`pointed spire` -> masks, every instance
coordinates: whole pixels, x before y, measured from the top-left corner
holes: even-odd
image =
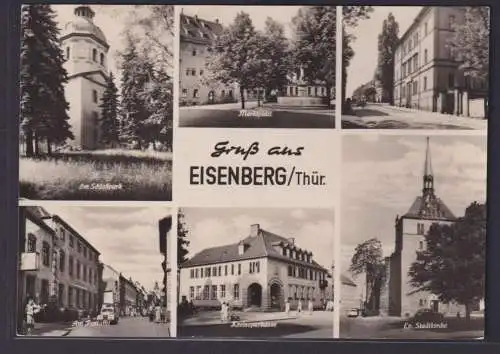
[[[433,173],[431,159],[430,148],[429,137],[427,137],[426,140],[426,152],[424,169],[423,184],[423,188],[422,192],[423,192],[424,199],[433,196],[434,194]]]

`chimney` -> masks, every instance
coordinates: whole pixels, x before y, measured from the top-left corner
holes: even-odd
[[[293,245],[295,245],[295,238],[288,238],[288,242]]]
[[[250,228],[250,235],[251,237],[255,237],[258,236],[260,229],[260,225],[258,224],[252,224]]]

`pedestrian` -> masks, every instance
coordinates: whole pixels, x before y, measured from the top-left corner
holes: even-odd
[[[290,314],[290,303],[288,298],[285,303],[285,311],[287,316],[291,315]]]
[[[227,310],[226,312],[226,306],[225,302],[222,302],[221,305],[220,314],[220,318],[221,322],[225,322],[227,314],[226,316],[226,314]]]
[[[311,299],[308,302],[308,309],[311,316],[313,312],[313,303]]]
[[[31,335],[32,331],[33,330],[35,326],[35,322],[34,315],[40,311],[40,306],[37,305],[32,298],[29,298],[26,307],[25,311],[26,315],[27,335]]]
[[[155,321],[156,323],[160,323],[161,321],[161,308],[160,306],[156,306],[155,309]]]
[[[297,314],[300,314],[302,312],[302,308],[303,304],[302,303],[302,299],[299,299],[297,307]]]

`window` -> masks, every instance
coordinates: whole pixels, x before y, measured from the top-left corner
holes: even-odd
[[[282,254],[283,256],[287,256],[287,249],[285,248],[282,249]]]
[[[196,69],[192,69],[191,72],[191,74],[192,76],[196,76]]]
[[[204,70],[202,69],[200,69],[200,76],[204,75]]]
[[[449,73],[448,76],[448,86],[451,88],[455,86],[455,77],[453,73]]]
[[[80,242],[79,241],[77,247],[78,253],[81,253],[82,251],[82,246]]]
[[[197,55],[197,51],[195,50],[192,51],[192,56],[196,56]]]
[[[455,20],[455,16],[454,15],[450,15],[449,18],[449,29],[452,30],[454,29]]]
[[[210,287],[207,285],[205,285],[203,289],[203,300],[207,300],[209,299],[209,295]]]
[[[66,237],[65,238],[66,234],[65,236],[65,230],[64,228],[60,228],[60,237],[62,241],[65,241]]]
[[[194,277],[194,269],[191,269],[190,272],[190,278],[193,279]]]
[[[225,276],[229,275],[228,274],[228,265],[225,265]]]
[[[191,72],[191,70],[190,69],[186,69],[186,76],[189,76]]]
[[[194,286],[191,286],[189,289],[189,297],[190,299],[194,299],[194,293],[195,289],[194,291]]]
[[[419,299],[419,306],[424,306],[424,303],[423,299]]]
[[[68,261],[68,265],[69,267],[68,272],[70,276],[73,276],[73,257],[71,256],[69,256]]]
[[[232,264],[231,267],[231,275],[234,275],[234,264]]]
[[[222,276],[222,271],[221,273],[222,268],[220,265],[218,268],[218,276]]]
[[[77,261],[76,272],[76,278],[79,279],[80,279],[81,271],[81,265],[79,261]]]
[[[41,287],[40,302],[43,304],[47,304],[49,299],[49,281],[45,279],[42,279],[41,283]]]
[[[241,264],[238,264],[238,275],[241,275]]]
[[[206,277],[211,277],[211,268],[209,267],[208,266],[205,270]]]
[[[233,297],[235,300],[239,300],[240,291],[239,290],[239,284],[234,284],[233,291]]]
[[[418,92],[418,81],[414,81],[413,84],[413,95],[416,95]]]
[[[289,277],[293,276],[293,266],[289,265],[288,268],[288,275]]]
[[[212,276],[215,276],[213,277],[217,276],[217,267],[213,267],[212,270]]]
[[[193,98],[198,98],[199,96],[199,91],[198,89],[194,89],[193,92]]]
[[[92,93],[92,98],[94,103],[97,103],[98,101],[98,95],[96,90],[93,90]]]
[[[226,297],[226,287],[225,285],[221,285],[220,288],[220,298],[223,299]]]
[[[92,278],[93,273],[91,268],[89,268],[88,271],[89,272],[88,279],[90,284],[94,283],[93,282],[93,276]]]
[[[420,223],[418,223],[417,226],[417,234],[422,235],[425,233],[424,228],[424,224]]]
[[[104,66],[104,54],[102,53],[100,53],[100,65]]]
[[[65,252],[61,250],[59,254],[59,270],[60,272],[64,272],[65,270]]]
[[[66,47],[66,59],[70,59],[70,47],[68,47],[70,46]]]
[[[30,253],[35,253],[36,251],[36,245],[37,241],[36,236],[30,233],[29,235],[28,233],[28,239],[27,252]]]
[[[87,248],[85,247],[83,247],[83,254],[86,259],[87,256]]]
[[[72,247],[73,249],[74,245],[74,236],[71,235],[70,237],[70,241],[69,243],[70,247]]]
[[[87,281],[87,269],[85,265],[83,265],[82,270],[83,281]]]
[[[48,243],[47,242],[43,242],[42,251],[42,261],[43,265],[48,267],[50,264],[50,247]]]
[[[97,62],[97,50],[94,48],[92,51],[92,60],[95,62]]]
[[[418,54],[416,54],[414,58],[414,71],[417,71],[418,69]]]
[[[428,61],[428,51],[426,48],[424,51],[424,63],[425,65]]]
[[[423,241],[419,241],[419,249],[422,250],[424,249],[424,245]]]
[[[199,269],[196,269],[195,272],[195,278],[198,278],[199,276]]]
[[[188,94],[188,90],[186,89],[182,89],[182,97],[185,98],[186,98]]]
[[[200,277],[203,278],[204,276],[204,270],[202,267],[200,270]]]
[[[427,90],[427,77],[424,77],[423,80],[423,89],[424,91]]]
[[[197,286],[196,289],[196,299],[199,300],[201,299],[201,286]]]
[[[216,300],[217,298],[217,285],[212,285],[211,290],[211,298],[212,300]]]

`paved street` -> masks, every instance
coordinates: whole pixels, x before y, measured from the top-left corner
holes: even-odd
[[[194,318],[184,321],[178,328],[177,336],[188,337],[247,337],[252,338],[259,337],[304,338],[333,338],[333,312],[316,311],[313,314],[303,313],[299,316],[293,311],[288,318],[284,312],[270,313],[261,313],[257,312],[249,313],[236,313],[242,320],[235,325],[228,323],[220,323],[219,313],[215,311],[213,312],[204,312],[199,314]],[[260,323],[265,323],[266,327],[260,326]]]
[[[124,317],[119,320],[118,324],[114,325],[98,325],[82,327],[75,327],[66,335],[69,337],[146,337],[169,337],[170,329],[170,323],[160,323],[150,322],[147,317]]]
[[[383,317],[369,317],[347,318],[345,317],[340,319],[340,337],[347,339],[418,339],[441,340],[478,340],[484,336],[484,332],[481,328],[484,323],[482,319],[472,319],[470,324],[465,324],[463,318],[458,324],[456,319],[452,319],[446,320],[449,325],[447,329],[415,329],[405,328],[404,321],[399,318]]]
[[[375,104],[371,103],[362,108],[358,107],[354,107],[354,115],[342,115],[342,128],[347,129],[450,129],[473,130],[485,130],[487,127],[487,120],[478,118],[474,118],[462,117],[431,112],[390,106],[383,104]]]
[[[179,114],[179,125],[182,127],[207,127],[264,128],[334,128],[335,124],[334,110],[330,109],[323,109],[316,107],[303,107],[281,106],[277,104],[265,104],[258,110],[265,111],[270,111],[270,116],[252,116],[240,117],[241,103],[234,103],[232,104],[223,104],[185,107],[180,107]],[[257,108],[257,102],[249,102],[245,104],[245,110],[250,111]]]

